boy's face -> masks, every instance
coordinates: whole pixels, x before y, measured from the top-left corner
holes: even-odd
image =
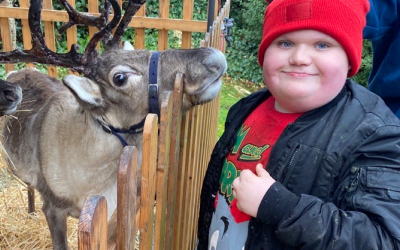
[[[309,111],[322,106],[336,97],[343,87],[350,67],[346,53],[340,44],[333,38],[324,33],[314,30],[299,30],[283,34],[276,38],[266,50],[263,65],[263,76],[266,86],[276,99],[275,107],[279,112],[300,113]]]

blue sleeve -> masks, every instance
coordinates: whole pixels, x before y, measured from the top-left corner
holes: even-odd
[[[399,19],[398,21],[399,12],[400,0],[369,0],[370,4],[370,10],[367,16],[367,23],[365,28],[363,32],[364,39],[375,39],[385,35],[394,25],[399,25]]]

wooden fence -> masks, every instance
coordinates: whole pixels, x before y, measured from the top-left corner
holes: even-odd
[[[79,222],[78,243],[79,249],[138,249],[142,250],[153,249],[194,249],[196,244],[197,230],[197,219],[201,186],[211,152],[217,137],[219,98],[202,106],[198,106],[185,113],[181,113],[183,76],[177,74],[174,93],[168,93],[162,97],[160,124],[156,115],[150,114],[146,118],[143,140],[143,150],[141,172],[137,172],[137,150],[131,146],[126,147],[121,157],[118,181],[118,208],[108,223],[107,220],[107,209],[104,197],[94,195],[87,198]],[[192,32],[202,32],[207,33],[201,45],[217,48],[224,52],[225,44],[222,29],[223,19],[229,16],[230,0],[227,0],[214,20],[212,27],[207,32],[207,22],[192,20],[194,0],[183,0],[183,20],[169,19],[169,0],[159,0],[160,5],[159,18],[144,17],[144,7],[135,16],[129,26],[135,28],[135,49],[144,48],[144,29],[151,28],[159,30],[158,50],[163,50],[168,48],[168,30],[182,30],[182,48],[192,48],[191,36]],[[6,1],[0,4],[0,26],[3,50],[8,51],[14,49],[10,38],[12,31],[9,18],[21,19],[24,49],[31,49],[30,33],[27,22],[28,0],[20,0],[20,8],[7,7]],[[50,49],[55,50],[54,22],[64,22],[68,20],[67,12],[51,10],[51,0],[44,0],[42,16],[46,43]],[[77,30],[73,28],[67,32],[68,47],[77,42]],[[89,0],[88,5],[89,12],[94,13],[98,11],[98,0]],[[48,66],[48,73],[53,76],[57,76],[57,68]],[[14,70],[14,64],[6,64],[6,71]],[[136,185],[142,186],[138,195]],[[75,5],[75,0],[69,0],[70,4]],[[90,35],[97,31],[90,29]]]
[[[169,18],[170,6],[170,0],[159,0],[159,14],[158,18],[145,16],[145,5],[135,14],[127,29],[134,28],[135,36],[134,43],[136,49],[145,49],[145,29],[154,29],[158,30],[158,50],[162,51],[168,48],[168,31],[178,31],[182,32],[181,47],[185,49],[192,47],[192,33],[195,32],[207,33],[207,21],[193,20],[194,6],[194,0],[182,0],[182,19],[173,19]],[[15,30],[12,24],[14,18],[21,21],[21,26],[16,28],[21,28],[22,32],[24,49],[31,49],[31,35],[27,19],[29,6],[29,0],[19,0],[20,7],[13,7],[8,3],[12,0],[4,0],[0,5],[0,33],[2,40],[3,51],[10,51],[15,49],[15,43],[12,42]],[[50,50],[56,51],[56,42],[55,22],[68,22],[68,15],[66,11],[53,10],[52,4],[52,0],[43,0],[42,21],[46,44]],[[75,26],[67,30],[67,50],[73,44],[77,44],[78,36],[77,27]],[[94,15],[99,15],[99,0],[87,0],[87,5],[88,13]],[[49,75],[53,76],[57,76],[57,68],[50,66],[48,70]],[[89,27],[89,37],[92,37],[94,33],[98,31],[95,27]],[[14,64],[6,64],[6,71],[10,71],[15,69]],[[66,0],[74,7],[76,0]],[[217,0],[214,9],[218,10]],[[117,0],[121,6],[123,0]],[[29,66],[34,67],[30,63]],[[217,15],[213,18],[216,19]],[[218,11],[213,12],[218,13]]]
[[[174,92],[168,93],[162,97],[161,114],[160,124],[156,115],[152,114],[147,115],[144,130],[141,174],[137,170],[137,150],[131,146],[125,147],[120,163],[118,182],[118,208],[111,219],[107,224],[107,211],[104,197],[94,195],[87,198],[84,209],[80,217],[78,239],[79,249],[138,249],[142,250],[183,249],[195,249],[197,237],[197,219],[201,186],[211,152],[217,137],[219,98],[202,106],[198,106],[186,113],[181,114],[183,75],[177,75]],[[221,27],[223,20],[229,13],[230,1],[228,0],[222,9],[212,27],[202,42],[202,46],[210,46],[224,50],[225,48]],[[141,191],[138,195],[135,187],[140,184],[135,180],[140,181]]]

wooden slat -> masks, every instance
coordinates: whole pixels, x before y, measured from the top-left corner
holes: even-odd
[[[133,250],[135,249],[136,223],[137,199],[137,188],[139,184],[137,176],[137,169],[138,157],[136,148],[132,146],[126,146],[120,159],[118,175],[118,179],[117,212],[118,216],[117,223],[117,250]]]
[[[89,13],[93,13],[97,15],[99,15],[99,4],[97,0],[91,0],[89,1],[87,6],[88,10]],[[93,35],[99,30],[95,27],[89,27],[89,37],[93,37]],[[97,44],[96,48],[99,49],[100,44]]]
[[[197,128],[198,134],[198,147],[196,150],[197,155],[198,155],[197,159],[198,165],[196,171],[194,172],[193,193],[193,203],[192,208],[193,206],[192,215],[193,221],[191,233],[192,238],[191,239],[191,247],[195,249],[195,241],[197,234],[198,211],[198,207],[200,194],[201,185],[203,177],[201,173],[204,168],[204,163],[205,151],[208,149],[205,147],[206,141],[205,134],[207,129],[210,129],[205,126],[205,122],[206,123],[208,119],[206,110],[210,103],[207,103],[199,108],[199,111],[197,119],[199,121],[197,122],[198,126]]]
[[[175,235],[173,233],[173,228],[175,212],[177,206],[176,202],[177,192],[177,181],[179,156],[180,148],[180,138],[181,128],[183,93],[183,76],[181,73],[177,73],[174,85],[173,100],[173,109],[172,113],[174,114],[172,118],[171,129],[170,149],[172,150],[170,153],[169,165],[170,167],[168,175],[168,186],[167,215],[166,228],[165,249],[176,249],[172,247],[172,240]]]
[[[135,28],[135,49],[145,49],[145,29],[143,28]],[[138,11],[135,15],[137,17],[144,17],[145,15],[145,11],[146,5],[144,4]]]
[[[194,245],[193,232],[195,224],[195,220],[197,220],[197,216],[196,211],[197,204],[195,204],[196,196],[196,192],[197,188],[196,187],[197,181],[199,177],[198,170],[200,168],[199,159],[200,138],[199,137],[200,133],[199,128],[199,121],[201,106],[197,106],[193,109],[195,110],[194,129],[193,127],[194,133],[194,138],[195,138],[193,151],[194,153],[193,158],[192,156],[193,161],[189,172],[191,177],[190,188],[190,194],[191,192],[190,201],[190,207],[188,212],[189,214],[189,225],[190,230],[188,230],[188,234],[189,248],[187,249],[193,249]]]
[[[170,30],[188,31],[195,32],[206,32],[207,28],[206,27],[206,21],[191,20],[173,19],[162,18],[140,17],[134,17],[129,26],[132,27],[161,29]]]
[[[165,18],[143,17],[138,17],[134,16],[128,27],[156,29],[175,30],[196,32],[207,32],[206,21],[190,20],[173,19]],[[28,15],[28,8],[4,7],[0,6],[0,16],[3,17],[21,19],[27,19]],[[64,22],[68,22],[68,15],[66,11],[46,10],[42,10],[42,21]],[[89,12],[87,13],[96,16],[100,15],[97,13],[93,13]],[[114,17],[110,14],[110,18]]]
[[[184,186],[185,193],[183,213],[184,213],[183,224],[183,231],[182,239],[183,237],[182,249],[189,249],[189,232],[191,227],[190,214],[190,209],[191,204],[190,202],[191,196],[191,192],[192,174],[191,176],[192,169],[196,166],[193,166],[193,156],[194,144],[196,143],[195,138],[195,131],[194,124],[197,111],[195,107],[194,109],[190,110],[188,116],[188,133],[186,151],[186,156],[187,160],[186,165],[186,174],[184,182]]]
[[[182,19],[185,20],[189,20],[193,19],[194,0],[184,0],[183,3],[183,14]],[[182,48],[185,49],[190,49],[192,45],[192,32],[182,32]]]
[[[189,131],[188,122],[188,116],[186,114],[182,114],[181,122],[180,141],[180,148],[178,164],[179,168],[177,178],[177,185],[178,191],[176,199],[177,206],[175,210],[173,238],[173,249],[183,249],[182,244],[183,246],[183,238],[184,218],[185,212],[184,208],[184,204],[186,196],[186,168],[188,164],[186,164],[187,159],[186,156],[187,151],[187,147],[188,129]]]
[[[43,21],[45,41],[46,45],[50,50],[55,51],[56,51],[55,36],[54,26],[54,22],[52,21]],[[50,66],[50,64],[47,68],[48,73],[50,76],[57,77],[57,68],[54,66]],[[44,0],[43,3],[43,9],[47,9],[52,10],[52,0]]]
[[[170,151],[170,140],[173,102],[172,93],[169,91],[163,93],[161,97],[160,119],[159,132],[158,158],[156,182],[156,208],[155,229],[154,250],[163,250],[164,246],[166,226],[167,201],[169,161]]]
[[[158,50],[161,51],[162,51],[168,48],[168,30],[164,29],[159,29],[158,32]],[[169,18],[169,12],[170,0],[159,0],[159,18]]]
[[[24,49],[28,50],[32,48],[31,37],[31,33],[27,19],[21,19],[22,33],[23,39],[23,43]],[[20,1],[20,6],[25,8],[29,8],[29,2],[27,1]],[[30,67],[34,68],[36,66],[32,63],[26,63],[26,67]]]
[[[108,231],[107,246],[107,250],[116,250],[117,248],[117,221],[118,219],[117,208],[112,215],[112,216],[108,222]]]
[[[205,35],[205,39],[200,42],[200,47],[211,47],[209,43],[210,41],[210,33],[207,32]]]
[[[78,233],[78,250],[106,250],[107,244],[107,205],[106,201],[104,197],[99,195],[91,195],[86,199],[84,207],[79,218]]]
[[[154,208],[155,186],[156,174],[157,156],[158,148],[157,150],[158,140],[158,118],[156,114],[148,114],[145,122],[143,134],[143,142],[142,165],[141,197],[140,220],[139,224],[140,234],[140,250],[152,250],[152,241],[154,229],[153,225],[154,221]]]
[[[11,37],[12,37],[10,29],[10,24],[9,19],[4,17],[1,14],[0,23],[0,28],[2,41],[3,51],[10,51],[14,49],[12,44]],[[15,70],[15,68],[13,64],[7,64],[9,63],[5,64],[5,69],[7,72]],[[4,2],[0,3],[0,6],[7,6],[7,1],[2,1]]]
[[[77,27],[75,26],[73,26],[66,30],[67,38],[67,49],[69,50],[73,44],[77,44],[77,35],[78,37],[77,31]],[[70,4],[71,6],[75,7],[75,0],[67,0]],[[73,73],[70,69],[69,71],[69,74],[73,74],[74,72]],[[75,75],[76,74],[78,75],[79,74],[75,72]]]

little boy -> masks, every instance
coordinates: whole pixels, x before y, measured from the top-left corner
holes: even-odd
[[[362,50],[362,33],[369,8],[368,0],[275,0],[266,8],[262,39],[259,50],[259,62],[263,69],[264,81],[267,89],[254,93],[235,104],[227,116],[224,133],[214,148],[204,181],[201,196],[197,250],[218,250],[337,249],[400,249],[400,122],[379,97],[347,78],[355,75],[360,67]]]

